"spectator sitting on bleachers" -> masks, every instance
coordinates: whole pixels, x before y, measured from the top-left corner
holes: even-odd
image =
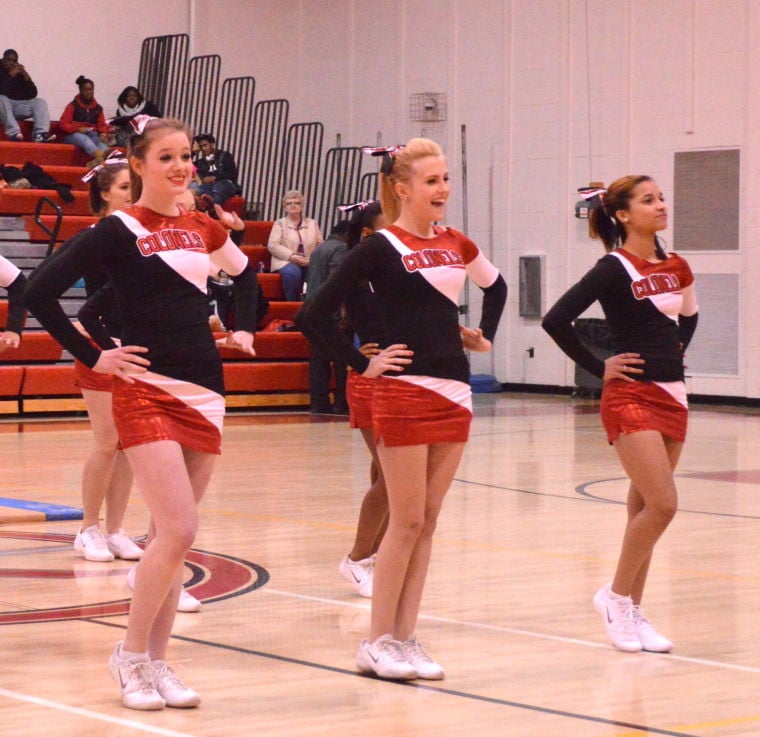
[[[199,194],[211,196],[216,204],[222,205],[229,198],[239,193],[240,188],[237,182],[238,170],[236,163],[231,153],[216,149],[216,140],[213,135],[205,133],[194,137],[199,147],[199,155],[194,161],[200,183],[191,183],[191,188]]]
[[[268,246],[271,256],[271,270],[281,275],[284,294],[287,301],[300,301],[303,284],[306,278],[311,253],[323,239],[319,226],[314,219],[303,216],[304,197],[298,190],[290,190],[285,195],[282,202],[286,216],[275,221],[271,229]]]
[[[37,88],[24,66],[18,63],[18,53],[13,49],[6,49],[0,62],[0,121],[4,126],[8,140],[20,142],[24,140],[18,121],[29,117],[33,118],[33,142],[49,142],[55,140],[55,135],[50,134],[50,118],[47,104],[44,99],[37,97]]]
[[[124,88],[117,99],[116,117],[109,122],[116,128],[115,135],[115,142],[117,146],[126,147],[133,130],[130,121],[137,115],[142,114],[154,117],[162,117],[160,110],[153,102],[146,100],[135,86],[130,85]]]
[[[101,163],[109,152],[108,142],[110,130],[104,116],[103,107],[94,99],[94,82],[81,74],[75,81],[79,88],[79,94],[67,105],[59,122],[59,128],[64,134],[63,142],[77,146],[93,158],[86,164],[91,168]]]

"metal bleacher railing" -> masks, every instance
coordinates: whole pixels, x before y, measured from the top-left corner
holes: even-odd
[[[221,56],[211,55],[188,58],[189,38],[185,33],[147,38],[143,41],[137,85],[146,98],[155,102],[165,115],[183,118],[196,132],[209,132],[216,136],[218,148],[232,152],[239,167],[239,179],[246,202],[246,214],[250,219],[271,220],[282,216],[281,199],[288,189],[297,189],[305,194],[305,212],[318,221],[324,233],[328,233],[341,216],[336,206],[376,197],[376,161],[361,155],[359,147],[338,146],[324,151],[324,128],[321,122],[289,123],[289,102],[284,99],[254,101],[255,79],[247,76],[226,79],[220,84]]]

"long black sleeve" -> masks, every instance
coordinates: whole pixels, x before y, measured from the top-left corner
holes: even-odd
[[[116,344],[113,340],[103,320],[103,314],[113,314],[117,309],[115,290],[112,285],[108,283],[92,294],[78,312],[78,319],[94,342],[104,350],[116,348]]]
[[[8,317],[5,330],[21,334],[26,320],[27,313],[24,301],[24,296],[27,280],[22,271],[11,284],[6,287],[8,295]]]
[[[235,310],[235,324],[236,330],[255,332],[257,321],[258,283],[256,274],[249,263],[240,273],[232,278],[232,294]]]
[[[683,352],[685,352],[690,343],[696,329],[698,321],[698,313],[689,316],[679,315],[679,328],[678,326],[679,338]]]
[[[482,331],[485,338],[493,343],[495,337],[498,325],[506,303],[508,291],[507,285],[502,275],[500,273],[497,279],[489,286],[482,289],[483,293],[483,300],[481,318],[479,327]]]
[[[545,316],[542,322],[542,327],[552,338],[569,358],[595,376],[602,378],[605,370],[604,362],[593,355],[583,344],[572,323],[580,315],[597,299],[597,294],[589,289],[586,281],[582,280],[567,291],[555,304]]]
[[[42,263],[35,271],[29,280],[23,296],[27,307],[55,339],[88,367],[92,368],[99,359],[100,351],[74,327],[65,314],[59,302],[59,297],[88,271],[88,264],[98,263],[97,239],[90,235],[93,229],[78,236],[67,247],[63,247]]]

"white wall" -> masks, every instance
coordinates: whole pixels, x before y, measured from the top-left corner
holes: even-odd
[[[573,369],[534,321],[517,316],[517,260],[522,254],[545,254],[547,269],[547,307],[602,254],[599,243],[588,240],[584,223],[572,217],[576,189],[593,179],[608,182],[626,173],[650,173],[669,196],[673,191],[673,152],[704,148],[739,147],[742,159],[741,252],[687,254],[695,272],[740,273],[742,313],[739,376],[694,376],[690,388],[694,392],[760,397],[760,336],[751,317],[760,313],[760,290],[752,287],[759,277],[760,211],[753,184],[760,176],[760,49],[750,41],[760,36],[760,0],[334,0],[171,0],[98,3],[95,23],[67,23],[92,3],[31,0],[4,8],[4,27],[16,29],[6,45],[17,48],[55,112],[74,94],[73,79],[82,71],[96,80],[98,98],[110,109],[117,92],[136,77],[141,39],[146,36],[187,31],[194,18],[192,48],[196,54],[220,53],[223,77],[252,74],[257,80],[257,99],[289,98],[292,122],[319,120],[325,124],[328,145],[341,133],[343,145],[394,143],[420,133],[421,125],[408,120],[409,96],[416,92],[444,92],[448,98],[448,121],[425,129],[447,149],[455,190],[449,211],[449,223],[463,225],[460,126],[467,127],[468,231],[504,272],[510,285],[509,310],[492,357],[478,357],[474,370],[492,372],[503,382],[572,385]],[[65,31],[56,35],[46,32],[52,11]],[[528,360],[526,349],[533,346],[536,356]]]

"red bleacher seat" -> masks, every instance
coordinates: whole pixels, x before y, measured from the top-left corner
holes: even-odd
[[[255,271],[260,272],[259,265],[263,263],[265,272],[270,271],[271,263],[271,255],[265,245],[246,245],[244,244],[239,247],[247,257],[250,264]]]
[[[310,352],[310,346],[308,340],[299,332],[257,332],[255,336],[254,347],[257,359],[308,359]],[[250,360],[250,356],[235,349],[219,346],[219,353],[223,360]],[[224,338],[223,333],[215,334],[217,339]]]
[[[17,397],[21,393],[21,389],[25,368],[26,367],[11,365],[0,366],[0,396],[5,397]]]
[[[270,301],[268,309],[266,314],[257,327],[261,330],[274,320],[286,320],[293,321],[296,313],[304,303],[300,302]]]
[[[24,367],[24,375],[20,392],[22,396],[29,397],[43,396],[47,397],[54,396],[78,396],[80,391],[75,382],[75,372],[73,364],[59,365],[29,365]]]
[[[13,215],[22,215],[34,213],[38,200],[42,197],[47,197],[60,206],[66,215],[87,215],[91,214],[88,202],[88,193],[83,191],[73,191],[74,201],[70,203],[64,203],[55,190],[33,189],[19,189],[5,188],[0,191],[0,214]]]
[[[64,241],[68,239],[85,228],[97,222],[97,218],[91,215],[66,215],[62,220],[58,236],[58,241]],[[31,242],[48,242],[49,236],[34,222],[34,218],[31,214],[24,217],[25,228],[30,235]],[[55,216],[49,215],[42,215],[40,219],[51,230],[55,222]]]
[[[0,352],[0,362],[5,363],[44,362],[54,362],[61,359],[63,350],[61,345],[46,332],[27,332],[22,335],[21,345],[17,348],[11,348]]]
[[[32,161],[37,164],[44,167],[48,165],[71,166],[85,166],[89,158],[82,150],[70,144],[54,143],[44,143],[46,144],[28,142],[20,143],[4,141],[0,141],[0,162],[6,165],[21,166],[28,161]]]
[[[257,221],[245,220],[245,229],[243,241],[243,245],[267,245],[270,233],[273,225],[273,221]]]
[[[308,363],[303,362],[293,363],[264,363],[241,362],[237,363],[225,363],[223,368],[225,385],[227,392],[245,392],[288,391],[307,392],[309,385],[309,376]]]
[[[276,273],[259,273],[257,276],[263,292],[269,301],[284,301],[284,294],[282,286],[281,276]]]

